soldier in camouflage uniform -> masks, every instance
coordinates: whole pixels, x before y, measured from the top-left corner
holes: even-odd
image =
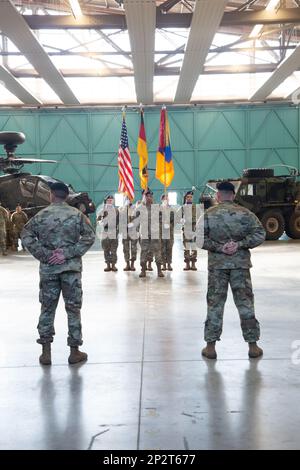
[[[11,214],[8,210],[8,220],[6,226],[6,234],[7,248],[8,250],[17,251],[15,248],[14,237],[13,228],[13,224],[11,220]]]
[[[8,255],[7,254],[7,225],[9,218],[9,214],[6,209],[2,206],[0,201],[0,253],[4,256]]]
[[[260,357],[264,352],[256,344],[260,335],[259,323],[255,317],[254,302],[250,273],[251,262],[249,249],[253,248],[263,243],[265,239],[265,231],[257,217],[247,209],[234,203],[235,187],[229,182],[223,182],[218,184],[217,200],[219,204],[207,210],[200,221],[204,223],[204,236],[203,249],[208,250],[208,265],[207,318],[205,324],[205,340],[207,344],[201,354],[210,359],[215,359],[217,355],[215,349],[215,342],[219,340],[222,332],[224,306],[227,298],[228,284],[230,284],[236,306],[239,313],[244,340],[249,344],[249,357]],[[200,223],[197,230],[200,230]]]
[[[192,226],[191,228],[193,232],[195,232],[197,220],[196,206],[193,202],[193,191],[188,191],[184,197],[183,203],[184,205],[181,209],[182,213],[183,223],[183,234],[184,256],[184,261],[186,265],[184,269],[186,271],[190,270],[197,271],[196,263],[197,261],[197,251],[194,246],[195,242],[195,238],[187,237],[185,228],[184,211],[184,206],[188,206],[191,205],[192,209]]]
[[[126,232],[123,234],[122,232],[122,240],[124,257],[126,264],[124,271],[136,271],[134,264],[136,260],[137,256],[137,248],[138,238],[136,232],[136,228],[134,223],[135,217],[135,210],[133,205],[134,204],[130,203],[119,210],[121,217],[121,212],[125,214],[126,222]]]
[[[153,253],[157,267],[158,277],[164,277],[161,267],[162,260],[161,257],[161,243],[159,231],[159,212],[157,219],[157,227],[155,227],[155,221],[151,220],[151,207],[153,203],[153,195],[152,191],[148,189],[144,194],[145,198],[145,202],[143,205],[143,211],[141,207],[139,207],[136,212],[137,217],[140,217],[140,238],[141,252],[140,256],[141,272],[139,277],[143,278],[146,277],[146,264],[149,257],[149,253]]]
[[[82,343],[82,332],[80,311],[82,304],[82,286],[81,282],[82,262],[82,257],[94,242],[95,236],[94,230],[86,220],[85,215],[77,209],[70,206],[65,202],[69,193],[69,189],[65,184],[57,182],[51,185],[51,204],[36,215],[25,226],[21,235],[22,243],[32,255],[40,261],[40,291],[41,313],[38,324],[39,338],[37,342],[43,346],[43,352],[40,358],[40,363],[44,365],[51,365],[51,343],[55,334],[54,325],[55,314],[61,291],[63,296],[68,317],[68,343],[71,352],[68,361],[72,364],[87,360],[87,354],[82,352],[78,348]]]
[[[21,239],[21,233],[24,227],[28,220],[27,214],[23,211],[22,212],[22,207],[18,204],[16,208],[16,211],[12,214],[11,219],[11,221],[13,225],[13,241],[14,251],[18,251],[18,241],[20,237]],[[24,251],[24,246],[23,249]]]
[[[161,242],[162,264],[162,270],[167,270],[172,271],[172,254],[174,242],[174,231],[175,219],[174,212],[171,208],[168,201],[168,195],[164,193],[161,197],[160,227],[161,237]]]
[[[98,214],[97,221],[103,222],[103,231],[101,241],[101,245],[104,252],[104,256],[105,262],[107,266],[104,270],[106,272],[112,271],[117,272],[118,270],[116,266],[117,260],[118,238],[119,213],[117,208],[115,208],[114,203],[114,198],[112,195],[108,195],[104,201],[104,207],[102,211]]]

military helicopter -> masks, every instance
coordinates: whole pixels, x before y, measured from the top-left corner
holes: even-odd
[[[0,132],[0,145],[3,145],[6,152],[6,157],[0,157],[0,170],[5,174],[0,177],[0,201],[3,207],[11,211],[15,209],[19,203],[30,218],[42,209],[50,204],[50,188],[51,184],[60,180],[44,175],[33,175],[30,173],[20,172],[25,164],[42,163],[58,163],[54,160],[48,160],[29,158],[31,159],[16,157],[15,153],[17,146],[25,142],[25,135],[20,132]],[[68,204],[77,208],[86,214],[95,213],[95,205],[86,192],[76,192],[70,184],[68,184],[70,193],[67,200]]]

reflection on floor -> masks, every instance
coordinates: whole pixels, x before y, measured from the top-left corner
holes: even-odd
[[[206,253],[200,252],[197,272],[183,272],[181,244],[177,242],[174,255],[174,271],[162,279],[157,279],[155,271],[142,280],[138,278],[139,271],[132,273],[123,272],[124,263],[121,248],[119,254],[119,273],[104,273],[103,252],[90,251],[84,259],[84,304],[82,313],[84,336],[84,349],[89,353],[89,362],[81,366],[67,366],[66,319],[62,303],[58,306],[52,367],[42,368],[38,362],[41,347],[35,343],[38,314],[38,263],[28,255],[20,253],[0,259],[1,333],[0,356],[0,449],[166,449],[178,450],[211,449],[297,449],[300,445],[299,427],[300,423],[299,391],[300,381],[300,354],[295,349],[300,336],[299,302],[300,260],[300,243],[283,240],[265,244],[253,252],[253,283],[255,291],[257,317],[261,324],[264,358],[258,361],[247,359],[247,346],[242,339],[237,313],[230,293],[227,303],[222,341],[218,345],[218,360],[212,362],[202,359],[203,328],[206,312]]]

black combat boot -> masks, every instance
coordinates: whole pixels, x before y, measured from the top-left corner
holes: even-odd
[[[149,271],[153,271],[152,265],[152,261],[148,261],[148,265],[146,269]]]
[[[39,358],[39,361],[41,365],[51,365],[51,343],[44,343],[46,344],[42,344],[42,353]]]
[[[68,359],[69,364],[75,364],[81,362],[87,361],[88,357],[88,355],[84,352],[79,351],[79,350],[78,346],[74,347],[70,347],[70,354],[68,358]]]
[[[162,267],[162,271],[166,271],[167,270],[166,263],[163,263]]]
[[[111,270],[111,268],[110,263],[106,263],[107,265],[107,267],[103,270],[106,272],[110,272]]]
[[[115,272],[119,271],[118,270],[116,266],[115,263],[112,263],[111,270],[111,271]]]
[[[190,270],[190,262],[189,261],[185,261],[186,265],[184,268],[184,271],[186,271]]]
[[[215,348],[215,341],[213,342],[207,342],[207,346],[202,350],[202,355],[207,358],[210,359],[217,359],[217,354]]]
[[[162,271],[161,265],[160,263],[156,263],[157,267],[158,277],[164,277],[164,275]]]
[[[127,271],[131,271],[131,269],[129,261],[127,261],[126,263],[126,267],[122,270]]]
[[[249,350],[248,354],[249,358],[257,358],[263,355],[263,351],[262,348],[258,347],[259,346],[255,343],[257,342],[252,342],[254,343],[249,343]]]
[[[141,264],[141,272],[139,276],[141,278],[145,278],[146,276],[146,263],[142,263],[144,264]]]
[[[167,267],[168,271],[173,271],[173,269],[170,262],[169,264],[168,262]]]
[[[195,260],[192,260],[192,264],[190,269],[194,271],[197,271],[196,262]]]
[[[132,271],[136,271],[136,269],[134,265],[135,260],[134,262],[134,260],[131,261],[130,270]]]

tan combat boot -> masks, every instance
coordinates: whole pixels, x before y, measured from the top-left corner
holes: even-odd
[[[191,270],[196,271],[197,271],[196,262],[195,260],[192,260]]]
[[[168,262],[167,267],[168,271],[173,271],[173,269],[170,262],[169,264]]]
[[[202,355],[207,358],[210,359],[217,359],[217,354],[215,348],[215,341],[213,342],[207,342],[207,346],[203,349],[202,350]]]
[[[39,361],[41,365],[51,365],[51,343],[44,343],[46,344],[42,344],[42,353],[39,358]]]
[[[185,261],[186,265],[184,268],[184,271],[186,271],[190,270],[190,262],[189,261]]]
[[[136,271],[136,269],[134,265],[134,261],[131,261],[130,270],[132,271]]]
[[[139,276],[141,278],[145,278],[146,276],[146,263],[142,263],[144,264],[141,264],[141,272]]]
[[[117,268],[114,262],[111,267],[111,271],[116,272],[119,270]]]
[[[153,271],[152,264],[151,260],[150,262],[149,260],[148,263],[147,270],[149,271]]]
[[[248,354],[249,358],[257,358],[263,355],[263,351],[262,348],[258,347],[259,346],[255,343],[257,342],[252,342],[254,343],[249,343],[249,350]]]
[[[162,269],[161,264],[157,263],[156,262],[157,266],[158,277],[165,277],[162,271]]]
[[[77,363],[86,361],[88,359],[88,355],[84,352],[79,351],[78,346],[76,347],[70,347],[70,354],[68,360],[69,364],[75,364]]]
[[[126,263],[126,267],[122,270],[127,271],[131,271],[131,269],[129,261],[127,261]]]
[[[104,272],[110,272],[111,270],[111,268],[110,263],[106,263],[107,265],[107,266],[104,270]]]

